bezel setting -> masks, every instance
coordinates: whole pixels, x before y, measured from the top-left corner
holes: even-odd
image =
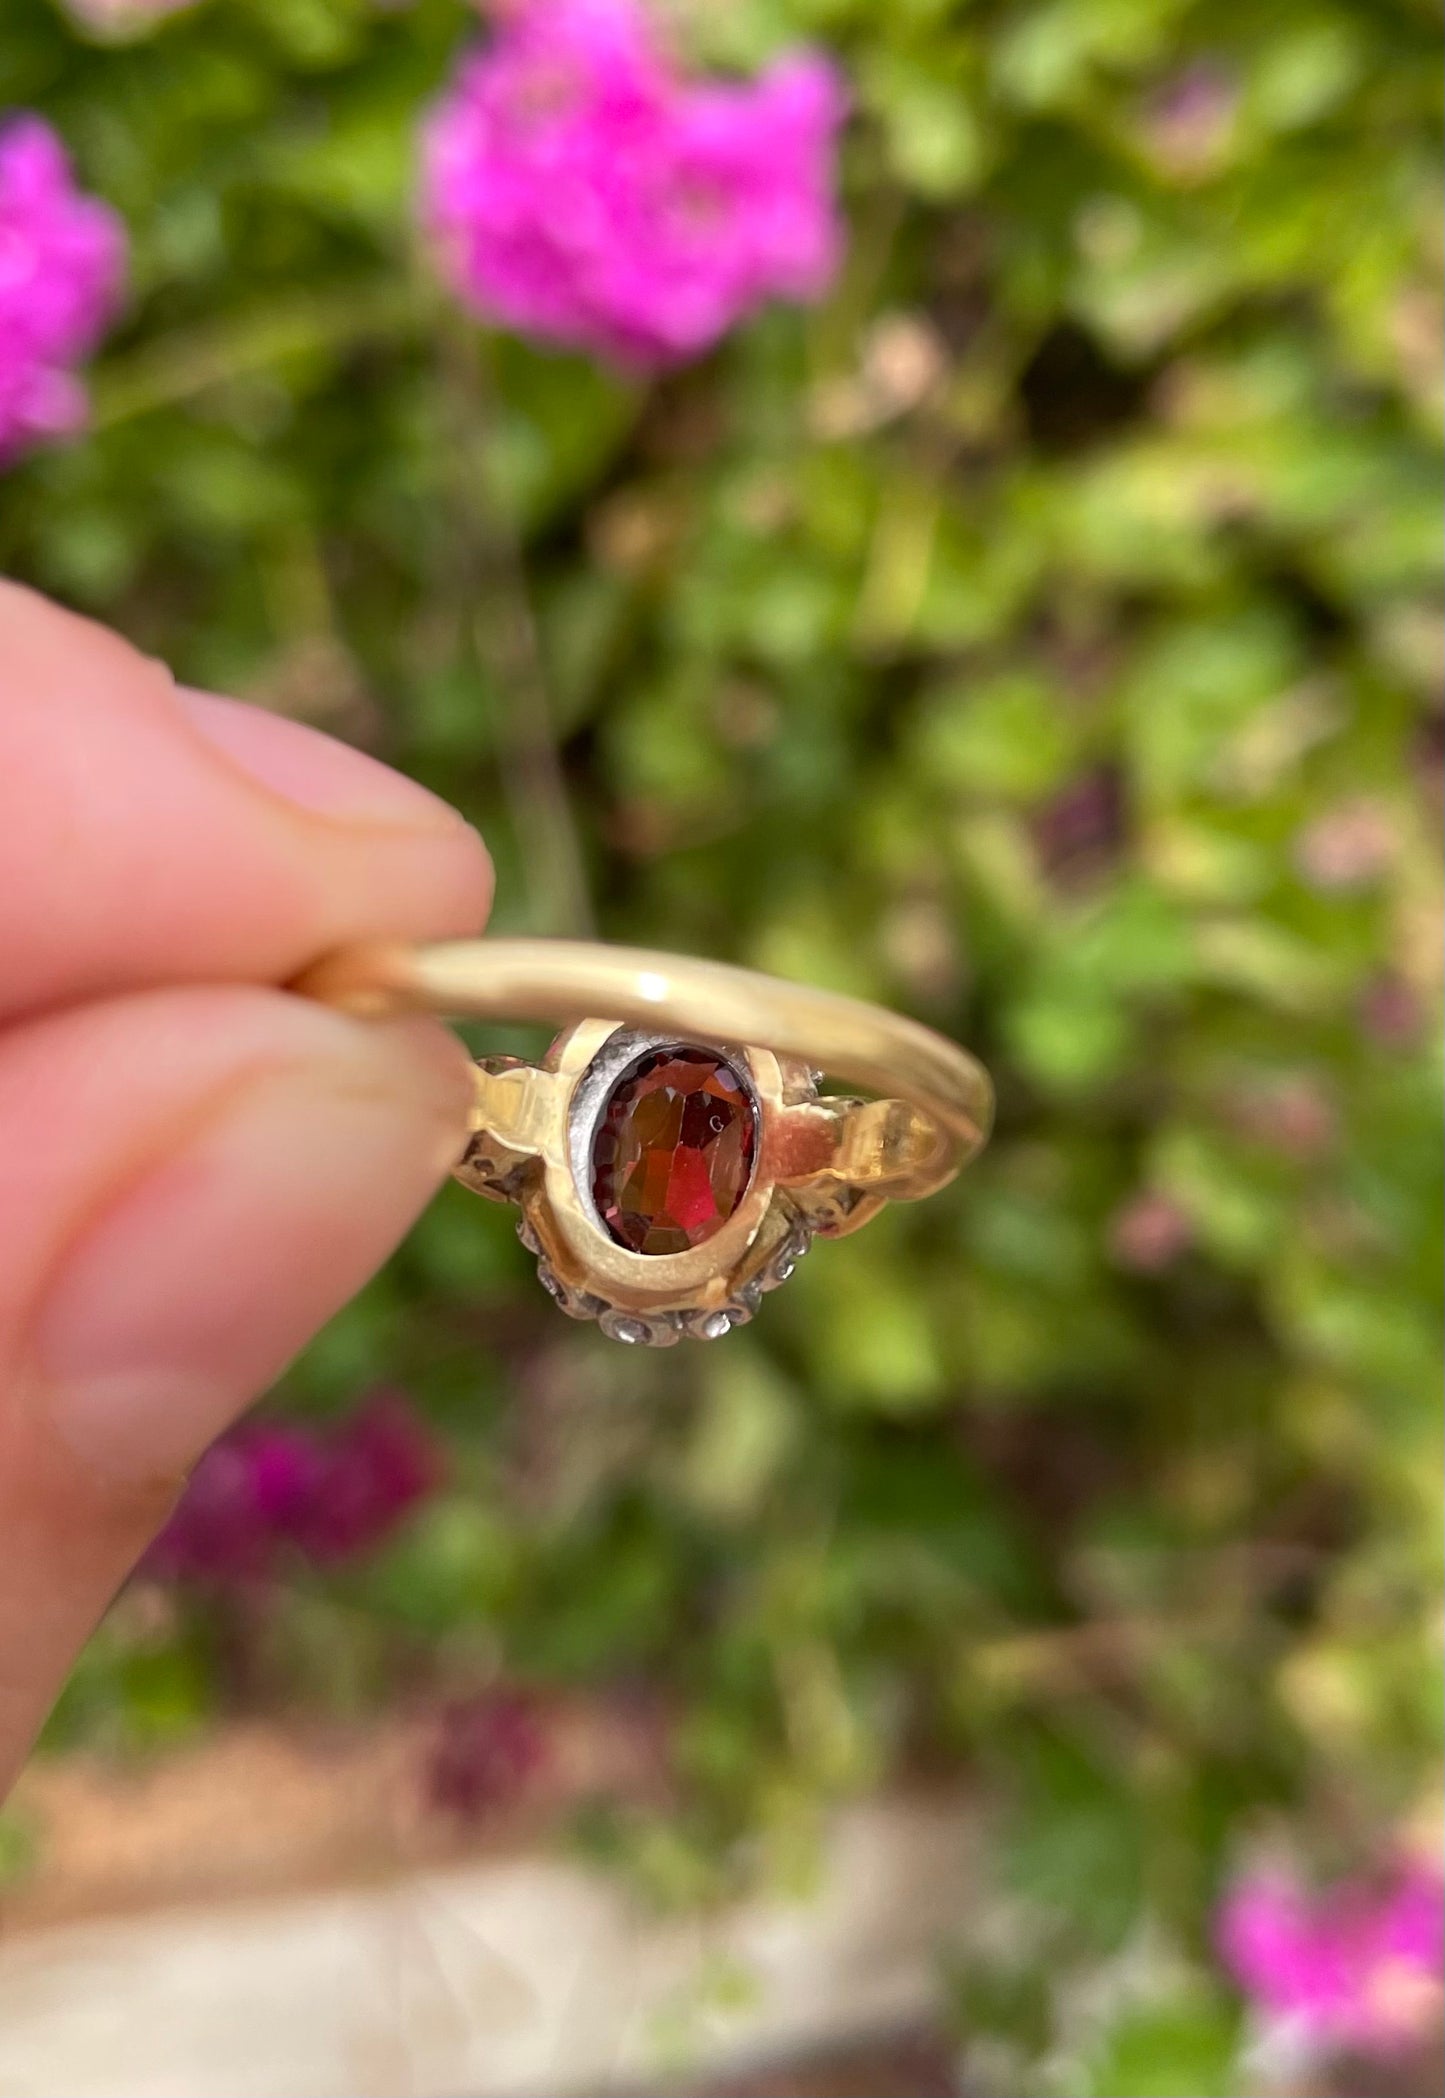
[[[793,1187],[799,1165],[824,1158],[818,1126],[818,1076],[796,1059],[779,1058],[771,1052],[586,1020],[557,1037],[540,1067],[492,1058],[479,1067],[494,1080],[526,1074],[551,1090],[537,1149],[529,1155],[480,1129],[456,1171],[476,1191],[520,1204],[519,1238],[537,1256],[539,1279],[566,1315],[596,1321],[610,1337],[626,1344],[671,1345],[681,1338],[716,1339],[753,1318],[763,1295],[789,1278],[819,1228],[837,1230],[826,1201],[811,1215],[803,1188]],[[598,1213],[592,1190],[593,1142],[614,1088],[637,1061],[653,1051],[676,1048],[712,1054],[741,1080],[755,1115],[754,1153],[749,1178],[730,1215],[699,1244],[674,1254],[636,1252],[614,1240]]]

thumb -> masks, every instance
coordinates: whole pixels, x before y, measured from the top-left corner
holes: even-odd
[[[0,1777],[14,1768],[88,1629],[167,1511],[187,1467],[392,1249],[464,1145],[470,1087],[465,1056],[455,1038],[429,1021],[372,1027],[269,990],[195,989],[140,994],[36,1021],[0,1042]]]

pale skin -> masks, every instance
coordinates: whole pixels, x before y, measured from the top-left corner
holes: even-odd
[[[480,931],[490,902],[491,868],[478,835],[417,785],[320,734],[241,703],[180,691],[166,670],[111,633],[0,580],[0,1794],[14,1778],[83,1640],[165,1517],[194,1461],[388,1255],[439,1184],[464,1143],[469,1081],[460,1044],[437,1022],[352,1022],[282,988],[319,953],[352,938],[438,939]]]

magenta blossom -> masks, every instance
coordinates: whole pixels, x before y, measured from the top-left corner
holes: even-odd
[[[120,222],[108,207],[75,188],[64,149],[49,125],[28,114],[12,120],[0,133],[0,464],[31,446],[71,433],[85,421],[85,395],[71,368],[94,347],[117,306],[124,272],[125,240]]]
[[[146,1571],[158,1576],[214,1586],[267,1578],[287,1551],[298,1551],[316,1563],[329,1564],[373,1548],[439,1481],[442,1469],[438,1449],[425,1425],[400,1393],[378,1392],[338,1428],[324,1432],[294,1423],[246,1423],[214,1445],[196,1468],[177,1507],[146,1558]]]
[[[290,1511],[286,1532],[314,1561],[333,1562],[362,1552],[390,1533],[401,1519],[439,1484],[442,1471],[439,1448],[427,1426],[400,1392],[377,1392],[326,1446],[320,1474],[311,1493]]]
[[[441,1710],[427,1753],[424,1770],[424,1790],[430,1805],[461,1820],[473,1820],[497,1808],[510,1805],[544,1772],[552,1758],[548,1734],[536,1701],[523,1691],[500,1689],[452,1702]]]
[[[1156,1274],[1170,1267],[1191,1245],[1195,1234],[1191,1218],[1171,1196],[1147,1187],[1134,1194],[1114,1214],[1108,1224],[1108,1249],[1117,1266],[1142,1274]]]
[[[1198,61],[1160,86],[1145,112],[1143,130],[1146,149],[1161,171],[1181,182],[1198,182],[1215,173],[1228,160],[1240,99],[1238,84],[1219,65]]]
[[[842,236],[833,200],[835,139],[846,106],[838,77],[823,57],[805,51],[782,58],[752,83],[686,80],[669,61],[641,0],[523,0],[505,12],[489,45],[469,56],[425,128],[421,212],[448,283],[468,307],[503,324],[640,369],[695,357],[769,297],[809,300],[823,293],[836,267]]]
[[[1313,1900],[1282,1872],[1261,1872],[1242,1880],[1226,1898],[1218,1922],[1219,1949],[1234,1978],[1272,2023],[1293,2035],[1305,2049],[1322,2053],[1339,2050],[1383,2058],[1403,2052],[1427,2034],[1440,2013],[1445,1942],[1445,1881],[1434,1863],[1410,1859],[1379,1883],[1340,1883]]]

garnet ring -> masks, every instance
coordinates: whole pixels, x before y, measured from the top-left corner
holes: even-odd
[[[519,1236],[538,1258],[540,1278],[564,1311],[625,1342],[668,1345],[684,1335],[713,1340],[752,1317],[764,1292],[784,1281],[815,1238],[846,1235],[892,1200],[912,1200],[941,1189],[985,1142],[993,1109],[990,1079],[975,1059],[936,1032],[871,1004],[715,963],[638,950],[559,941],[494,939],[414,947],[348,948],[315,965],[293,988],[358,1016],[427,1011],[454,1017],[557,1022],[565,1027],[540,1064],[500,1055],[476,1062],[472,1134],[454,1176],[479,1193],[520,1207]],[[821,1092],[823,1076],[865,1089],[867,1096]]]

